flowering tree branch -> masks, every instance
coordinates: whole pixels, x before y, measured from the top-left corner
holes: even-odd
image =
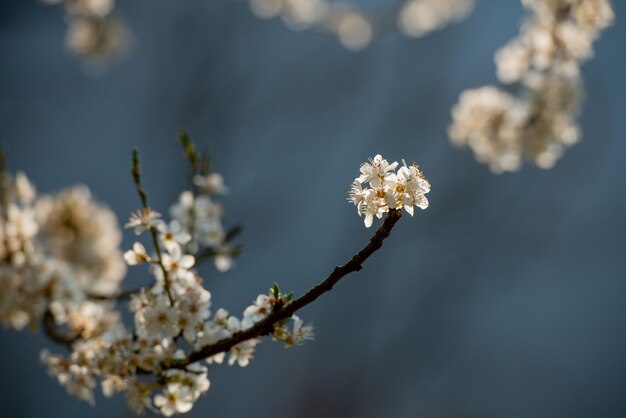
[[[360,174],[351,185],[348,200],[354,204],[366,227],[371,227],[375,218],[384,219],[367,244],[343,265],[335,267],[325,279],[298,298],[282,293],[276,282],[267,294],[259,294],[239,318],[222,308],[212,311],[212,296],[195,267],[201,259],[214,258],[216,269],[226,271],[242,247],[228,243],[239,233],[240,228],[225,230],[222,223],[223,208],[215,195],[227,192],[221,175],[212,171],[209,158],[204,160],[187,137],[180,141],[190,162],[190,186],[169,209],[169,222],[149,207],[147,194],[142,186],[138,153],[133,153],[132,175],[142,207],[131,215],[126,226],[155,246],[149,253],[139,240],[124,254],[118,249],[121,239],[113,213],[90,200],[88,189],[75,188],[52,197],[39,196],[23,173],[7,174],[8,209],[0,218],[0,279],[7,292],[0,292],[0,322],[17,329],[40,324],[48,338],[68,348],[69,354],[41,352],[40,357],[50,372],[69,393],[91,403],[95,402],[94,392],[99,380],[105,397],[124,392],[131,410],[140,413],[147,409],[158,410],[164,417],[188,412],[209,387],[208,366],[225,362],[245,367],[250,363],[261,337],[268,335],[288,347],[305,343],[314,337],[313,327],[297,316],[296,312],[331,290],[344,276],[362,269],[364,262],[381,247],[405,209],[412,216],[415,208],[427,209],[430,185],[416,165],[389,163],[380,154],[360,166]],[[154,282],[138,290],[120,290],[125,271],[124,260],[129,266],[144,265],[154,277]],[[130,310],[133,314],[132,324],[126,325],[114,302],[128,298]]]
[[[347,263],[334,269],[327,278],[300,297],[282,306],[277,306],[275,310],[264,319],[258,322],[252,327],[234,334],[230,337],[221,340],[214,344],[209,345],[191,353],[185,360],[176,363],[172,368],[184,368],[190,364],[210,357],[216,354],[228,351],[236,345],[242,342],[272,333],[274,324],[290,317],[296,312],[333,288],[335,284],[350,273],[360,271],[364,262],[375,252],[382,247],[384,240],[390,235],[391,231],[402,215],[401,210],[391,210],[384,221],[365,247],[352,257]]]

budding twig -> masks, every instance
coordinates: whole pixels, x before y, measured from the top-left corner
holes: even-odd
[[[132,167],[131,171],[134,182],[142,203],[143,209],[147,214],[150,209],[148,205],[147,194],[143,188],[141,182],[141,170],[138,153],[136,147],[133,151]],[[149,230],[152,240],[153,246],[158,258],[158,263],[163,273],[164,285],[165,290],[171,305],[173,305],[174,301],[169,287],[168,272],[163,263],[162,258],[162,253],[158,239],[157,231],[154,226],[150,226]]]
[[[186,131],[183,130],[179,132],[178,138],[181,145],[184,153],[189,162],[189,173],[188,178],[189,186],[194,194],[195,196],[197,188],[192,180],[197,172],[199,163],[199,155],[195,145]]]
[[[188,357],[169,368],[184,368],[193,363],[213,356],[222,352],[226,352],[239,343],[271,333],[275,323],[291,317],[295,312],[314,301],[323,294],[331,290],[337,282],[350,273],[360,271],[364,262],[375,252],[382,247],[384,240],[389,236],[392,229],[400,218],[402,214],[401,210],[390,210],[383,223],[372,237],[367,245],[342,266],[337,266],[327,278],[300,297],[274,311],[250,328],[236,333],[229,337],[190,353]]]

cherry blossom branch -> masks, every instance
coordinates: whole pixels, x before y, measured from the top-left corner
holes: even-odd
[[[270,314],[250,328],[236,333],[229,337],[190,353],[187,358],[171,366],[170,368],[184,368],[191,364],[229,350],[239,343],[265,335],[270,334],[273,330],[274,324],[282,320],[290,318],[297,311],[314,301],[323,294],[331,290],[337,282],[350,273],[360,271],[363,267],[363,263],[375,252],[382,247],[384,241],[390,234],[392,229],[400,218],[402,214],[401,210],[391,210],[380,227],[372,237],[367,245],[342,266],[337,266],[327,278],[300,297],[285,305],[276,309]]]

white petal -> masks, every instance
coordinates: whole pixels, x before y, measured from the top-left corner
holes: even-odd
[[[184,255],[180,258],[179,265],[182,267],[187,269],[191,268],[194,264],[195,260],[194,256],[188,255]]]

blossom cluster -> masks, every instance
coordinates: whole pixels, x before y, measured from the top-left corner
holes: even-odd
[[[209,390],[208,366],[226,361],[230,365],[248,366],[260,339],[252,338],[234,345],[228,353],[220,352],[206,359],[205,364],[195,363],[179,367],[189,355],[189,350],[199,350],[249,328],[272,313],[275,306],[289,303],[290,296],[281,294],[276,284],[268,294],[260,294],[239,318],[222,308],[212,313],[212,297],[194,267],[195,257],[182,251],[190,241],[190,234],[175,233],[164,224],[157,213],[147,210],[141,218],[133,216],[127,226],[149,232],[159,230],[158,241],[161,255],[149,254],[141,243],[137,242],[124,256],[130,265],[147,264],[156,281],[154,285],[133,295],[129,305],[134,318],[132,328],[127,329],[120,323],[99,337],[76,343],[69,357],[43,351],[42,358],[50,372],[72,394],[93,404],[96,381],[100,379],[103,392],[107,397],[119,392],[126,394],[129,407],[138,414],[149,408],[166,416],[188,412],[201,395]],[[284,343],[286,347],[301,344],[313,337],[312,328],[295,315],[287,320],[273,325],[272,337]],[[156,378],[145,380],[146,374]]]
[[[360,168],[361,175],[355,179],[350,189],[348,200],[356,206],[359,216],[364,216],[365,227],[371,227],[375,215],[379,219],[390,210],[403,209],[413,217],[414,206],[425,210],[429,204],[426,194],[430,191],[430,185],[416,163],[408,167],[405,161],[400,168],[398,162],[390,163],[379,154],[367,162],[362,164]]]
[[[330,33],[338,38],[341,44],[345,47],[352,50],[359,50],[365,48],[372,40],[376,31],[380,31],[385,24],[382,20],[387,18],[384,13],[377,17],[376,10],[369,12],[364,9],[359,9],[346,2],[334,2],[327,0],[249,0],[250,8],[255,15],[261,18],[271,18],[279,15],[287,26],[295,30],[314,29]],[[400,9],[397,16],[397,25],[402,32],[410,36],[418,37],[440,28],[467,15],[473,7],[474,0],[407,0]]]
[[[215,200],[215,195],[226,193],[227,189],[224,184],[223,177],[218,173],[210,173],[205,176],[201,175],[194,175],[193,182],[197,192],[185,191],[180,195],[178,202],[169,209],[172,220],[170,226],[172,234],[187,234],[189,238],[183,245],[186,250],[192,253],[197,253],[200,248],[208,248],[214,255],[215,264],[218,270],[227,271],[232,265],[232,257],[237,251],[227,243],[227,235],[222,223],[223,209],[220,203]]]
[[[212,311],[212,297],[197,269],[197,263],[212,256],[219,271],[232,267],[232,258],[237,255],[222,224],[223,209],[214,196],[226,191],[222,176],[205,167],[195,167],[190,186],[171,207],[169,221],[147,205],[147,196],[142,194],[143,207],[132,214],[125,226],[135,231],[138,240],[123,254],[119,249],[122,235],[114,215],[109,209],[94,201],[88,189],[82,185],[51,196],[40,196],[24,174],[10,175],[0,170],[0,286],[0,320],[3,325],[19,329],[28,326],[34,329],[40,323],[50,338],[69,348],[69,355],[42,350],[41,358],[50,373],[70,394],[94,404],[94,392],[99,385],[105,397],[120,393],[126,396],[129,406],[136,414],[148,409],[166,416],[186,413],[209,388],[208,370],[211,365],[223,363],[245,367],[250,363],[260,339],[253,337],[233,344],[230,348],[199,361],[189,360],[191,354],[250,328],[291,301],[292,295],[282,294],[276,283],[267,294],[258,295],[239,317],[222,308]],[[313,329],[294,314],[264,328],[262,335],[269,334],[286,347],[301,344],[313,338]],[[131,292],[128,307],[132,315],[132,323],[126,324],[116,306],[122,300],[120,286],[128,266],[145,266],[153,278],[152,284]],[[136,186],[143,194],[137,166]]]
[[[20,330],[26,326],[33,328],[47,315],[59,326],[67,327],[69,333],[78,337],[90,338],[101,333],[118,320],[118,314],[110,309],[112,304],[88,299],[91,292],[104,296],[116,293],[126,270],[119,247],[121,236],[113,213],[107,208],[93,201],[87,189],[83,187],[72,188],[55,196],[38,196],[34,187],[23,173],[18,173],[13,177],[3,172],[4,184],[2,190],[3,201],[0,211],[0,274],[3,290],[0,294],[0,323]]]
[[[129,48],[131,41],[131,32],[115,12],[115,0],[42,0],[45,4],[56,5],[62,5],[68,24],[68,29],[66,37],[66,45],[75,54],[90,61],[104,61],[112,59],[122,54]]]
[[[593,55],[592,44],[599,36],[601,31],[612,23],[614,16],[609,0],[521,0],[531,13],[522,26],[520,34],[496,53],[497,76],[503,84],[519,84],[520,92],[517,96],[492,85],[464,91],[452,111],[453,121],[449,129],[450,139],[457,145],[471,147],[478,161],[487,164],[494,173],[517,171],[526,158],[542,169],[552,168],[566,149],[579,141],[580,133],[577,121],[583,89],[580,73],[580,65]]]

